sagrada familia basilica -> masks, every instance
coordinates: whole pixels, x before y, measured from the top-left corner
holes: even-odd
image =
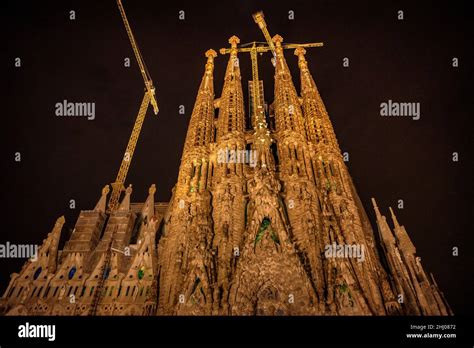
[[[407,232],[390,208],[392,223],[388,222],[373,199],[377,225],[376,234],[372,228],[341,153],[332,124],[307,63],[305,45],[286,45],[281,36],[275,35],[268,44],[241,45],[238,36],[229,38],[230,47],[220,50],[228,59],[221,95],[216,98],[213,80],[216,51],[208,50],[205,54],[207,60],[186,136],[178,177],[169,202],[154,202],[155,185],[151,185],[145,203],[133,203],[131,184],[114,210],[107,207],[109,187],[105,186],[95,208],[81,211],[69,240],[60,249],[59,240],[65,220],[61,216],[41,245],[36,259],[27,261],[18,273],[14,273],[0,303],[0,311],[5,315],[310,315],[322,316],[353,315],[452,315],[451,311],[432,275],[426,274]],[[274,98],[267,108],[262,83],[258,75],[257,52],[274,53]],[[247,51],[252,59],[252,79],[249,83],[250,114],[246,116],[239,60]],[[284,51],[294,53],[298,62],[301,91],[295,89]],[[220,156],[223,152],[253,154],[253,163],[246,162],[244,157]],[[357,249],[364,253],[362,260],[345,252]],[[338,254],[327,255],[328,246],[340,246]]]

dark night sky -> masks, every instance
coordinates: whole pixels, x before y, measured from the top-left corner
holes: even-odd
[[[264,38],[250,15],[257,10],[263,10],[272,35],[279,34],[288,42],[324,42],[324,48],[309,49],[306,57],[331,117],[341,148],[350,154],[349,169],[370,218],[374,221],[369,197],[375,197],[384,214],[388,216],[388,206],[396,207],[398,199],[404,199],[405,209],[396,211],[400,222],[405,225],[428,272],[432,272],[456,314],[472,313],[474,306],[472,295],[473,259],[472,204],[467,200],[473,196],[471,155],[472,79],[472,56],[471,19],[467,7],[460,2],[441,3],[400,1],[375,2],[357,1],[350,3],[335,1],[235,2],[124,1],[125,9],[156,87],[160,113],[156,117],[149,110],[127,180],[134,185],[133,201],[144,201],[150,183],[157,184],[156,200],[167,201],[176,180],[185,134],[205,63],[204,51],[226,47],[228,38],[235,34],[244,43]],[[67,222],[64,237],[73,226],[79,210],[93,208],[104,184],[114,180],[143,95],[143,84],[115,0],[103,1],[3,1],[1,10],[3,99],[1,138],[3,153],[1,184],[4,213],[0,243],[41,243],[60,215],[65,214]],[[389,100],[421,103],[421,119],[417,121],[406,118],[384,118],[379,115],[380,103]],[[96,102],[96,119],[56,117],[54,105],[65,100],[76,102]],[[265,79],[266,100],[273,100],[273,68],[268,54],[260,59],[261,78]],[[24,260],[4,260],[0,261],[0,291],[6,287],[10,273],[19,270]],[[217,56],[215,72],[216,97],[220,95],[227,57]],[[286,51],[286,58],[299,91],[297,60],[292,51]],[[244,88],[251,77],[249,56],[240,56]],[[123,67],[124,56],[132,58],[132,68]],[[14,68],[14,57],[22,57],[22,68]],[[76,199],[77,210],[69,210],[69,199]],[[350,57],[350,68],[342,67],[343,57]],[[23,155],[21,163],[13,162],[17,150]],[[451,160],[453,151],[459,152],[460,161],[456,163]],[[186,21],[178,20],[178,10],[185,10]],[[69,21],[69,10],[76,10],[76,21]],[[186,105],[186,115],[178,114],[178,105]],[[452,246],[459,247],[459,257],[451,256]],[[458,56],[460,67],[453,68],[450,61]],[[405,20],[397,21],[397,12],[404,10]],[[288,10],[295,11],[295,21],[288,20]]]

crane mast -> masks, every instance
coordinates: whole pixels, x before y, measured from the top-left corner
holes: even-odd
[[[267,27],[266,23],[264,19],[264,15],[262,11],[260,11],[252,15],[254,20],[262,31],[271,51],[273,55],[273,57],[272,62],[275,67],[276,64],[276,54],[275,47],[270,34],[267,28]]]
[[[117,0],[117,4],[123,21],[133,50],[141,73],[144,80],[145,86],[150,95],[150,101],[153,107],[155,115],[159,112],[158,107],[155,97],[155,92],[152,80],[141,54],[128,21],[125,11],[122,4],[121,0]]]
[[[272,52],[274,60],[271,61],[275,67],[276,61],[276,53],[275,46],[273,42],[270,34],[267,28],[267,25],[265,21],[263,12],[260,11],[254,14],[253,13],[253,18],[261,30],[266,40],[268,45],[268,49]],[[288,44],[282,45],[283,49],[295,49],[299,47],[322,47],[324,43],[311,43],[307,44]]]
[[[115,182],[111,183],[112,191],[108,206],[109,211],[113,211],[117,208],[121,193],[124,189],[124,185],[140,133],[149,104],[151,103],[156,116],[159,110],[155,95],[155,89],[150,75],[141,54],[135,39],[122,4],[121,0],[117,0],[117,4],[123,21],[134,53],[145,84],[145,92],[138,114],[121,163]]]
[[[253,106],[255,121],[255,125],[260,128],[261,128],[263,122],[265,122],[265,118],[263,110],[261,106],[262,105],[261,101],[259,81],[258,71],[257,50],[256,43],[254,42],[250,51],[252,66],[252,80]]]

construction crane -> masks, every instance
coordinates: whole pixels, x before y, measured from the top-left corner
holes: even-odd
[[[139,49],[130,26],[124,9],[121,0],[117,0],[117,4],[123,21],[142,76],[145,84],[145,91],[134,126],[125,151],[115,182],[111,183],[112,191],[108,206],[108,211],[113,211],[117,209],[121,193],[125,189],[124,185],[140,133],[149,104],[151,103],[155,116],[159,110],[155,95],[155,89],[152,80]]]
[[[272,64],[276,67],[276,52],[275,47],[270,34],[267,28],[267,25],[265,21],[263,12],[260,11],[252,15],[254,20],[257,24],[261,30],[267,42],[269,49],[273,53]],[[312,44],[291,44],[281,45],[285,49],[295,49],[299,47],[322,47],[324,43],[316,43]]]
[[[254,44],[256,45],[255,49],[257,53],[262,53],[267,52],[272,50],[269,46],[264,45],[264,43],[258,42],[252,42],[250,43],[241,45],[237,50],[237,52],[251,52],[253,48],[253,44]],[[299,47],[307,48],[312,47],[322,47],[324,43],[314,43],[298,44],[293,43],[289,44],[283,44],[282,47],[284,49],[295,49]],[[228,54],[230,53],[232,49],[230,48],[222,48],[218,51],[222,54]],[[246,47],[244,46],[249,46],[252,45],[251,47]],[[259,45],[261,46],[256,46]]]
[[[261,54],[265,52],[272,51],[276,53],[274,50],[274,46],[266,45],[264,43],[256,42],[252,42],[252,43],[241,45],[241,47],[237,48],[237,52],[245,52],[250,53],[252,65],[252,92],[253,106],[255,121],[255,125],[258,127],[263,126],[263,122],[265,122],[264,112],[262,106],[262,100],[261,100],[259,84],[257,53]],[[306,44],[288,44],[282,45],[282,49],[295,49],[299,47],[319,47],[323,46],[323,43],[308,43]],[[219,51],[222,55],[229,54],[232,50],[232,48],[221,48]]]
[[[237,48],[237,52],[246,52],[250,53],[252,65],[252,89],[251,93],[252,101],[253,114],[255,122],[254,125],[256,129],[257,137],[263,142],[271,141],[267,128],[263,106],[262,96],[260,94],[260,83],[258,73],[258,57],[257,53],[263,54],[265,52],[271,51],[273,55],[272,62],[273,66],[276,66],[276,51],[275,46],[268,31],[263,12],[259,11],[253,15],[254,20],[262,31],[266,40],[268,45],[260,42],[253,42],[248,44],[244,44]],[[324,43],[307,43],[305,44],[286,44],[282,45],[282,49],[295,49],[299,47],[303,47],[307,48],[312,47],[322,47]],[[219,51],[222,55],[231,53],[236,48],[221,48]]]
[[[260,11],[252,15],[254,20],[262,31],[267,42],[273,55],[272,62],[273,66],[276,66],[276,53],[273,41],[272,40],[271,36],[268,31],[266,23],[264,19],[264,15],[262,11]]]

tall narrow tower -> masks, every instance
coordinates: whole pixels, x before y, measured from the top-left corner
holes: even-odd
[[[159,302],[160,310],[165,314],[210,314],[211,307],[212,285],[215,281],[214,267],[210,250],[213,237],[213,223],[211,215],[211,195],[209,189],[214,164],[210,162],[210,154],[214,131],[214,93],[213,78],[215,51],[209,49],[206,53],[207,61],[204,74],[198,92],[185,141],[178,178],[164,223],[163,235],[160,242],[159,251],[159,259],[160,287]]]
[[[244,104],[239,60],[237,50],[237,45],[240,41],[239,37],[233,36],[229,40],[231,50],[224,79],[224,85],[220,99],[219,112],[217,123],[217,137],[211,159],[214,169],[212,177],[212,216],[214,223],[214,233],[212,245],[212,252],[215,256],[216,274],[216,282],[213,295],[214,301],[213,314],[226,314],[228,310],[229,289],[232,276],[235,271],[235,252],[238,252],[245,224],[245,164],[237,161],[229,161],[229,157],[244,153],[246,149]]]

